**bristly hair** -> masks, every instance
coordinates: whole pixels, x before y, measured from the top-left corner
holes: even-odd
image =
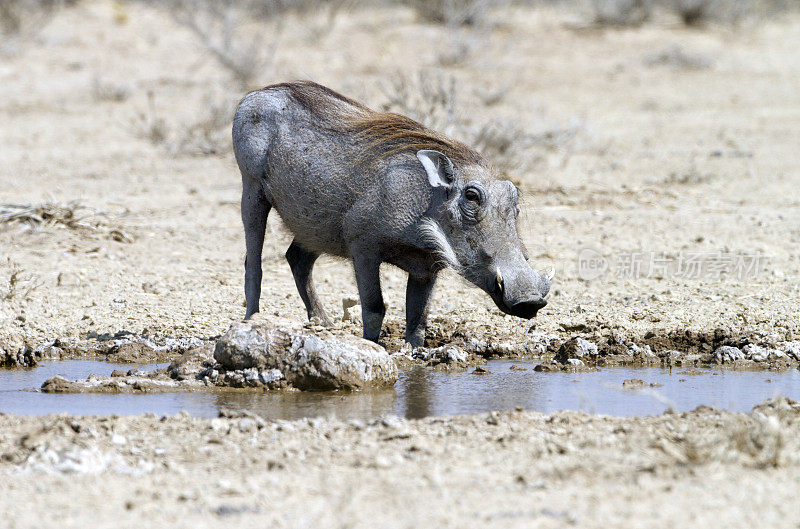
[[[337,131],[352,133],[357,141],[362,144],[363,155],[372,155],[377,159],[401,152],[414,152],[427,149],[440,151],[449,157],[455,163],[485,165],[484,160],[479,153],[467,145],[439,133],[408,117],[395,113],[374,111],[360,103],[328,88],[311,81],[295,81],[268,86],[263,89],[282,88],[288,90],[291,96],[316,116],[325,122],[325,126]]]

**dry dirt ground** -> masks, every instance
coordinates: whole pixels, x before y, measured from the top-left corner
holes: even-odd
[[[800,407],[785,399],[757,407],[749,416],[706,409],[644,418],[615,418],[570,412],[547,415],[528,412],[511,412],[409,421],[386,419],[363,425],[321,419],[268,423],[247,416],[197,420],[186,415],[95,418],[64,416],[26,417],[0,416],[0,492],[4,527],[11,529],[33,527],[155,527],[198,528],[232,525],[238,527],[408,528],[431,527],[796,527],[800,519],[796,485],[800,476]]]
[[[271,55],[255,85],[297,78],[315,79],[378,108],[392,102],[385,89],[390,79],[441,81],[459,93],[462,124],[450,126],[454,134],[488,122],[511,142],[503,164],[523,189],[524,236],[535,268],[557,270],[548,305],[535,321],[536,331],[567,337],[670,337],[664,347],[686,348],[718,329],[721,338],[759,334],[775,341],[800,338],[800,190],[800,17],[795,13],[751,24],[687,28],[667,18],[636,28],[590,28],[580,11],[550,7],[509,7],[490,11],[481,27],[456,29],[420,22],[407,7],[368,4],[335,14],[289,14],[262,29]],[[279,526],[373,527],[372,513],[385,513],[387,526],[478,526],[782,526],[797,524],[797,413],[775,420],[711,412],[638,419],[615,419],[578,415],[502,414],[492,426],[486,416],[436,419],[365,428],[325,422],[317,429],[301,423],[240,432],[241,420],[129,418],[1,417],[0,508],[10,526],[142,526],[162,517],[173,527],[235,523],[259,528],[268,517]],[[232,108],[245,91],[199,42],[197,36],[154,4],[86,0],[61,11],[35,35],[4,48],[0,71],[0,203],[80,202],[96,214],[77,227],[0,223],[0,332],[33,343],[127,332],[187,339],[214,338],[243,316],[243,240],[238,207],[240,179],[231,154],[211,117],[215,107]],[[522,343],[532,324],[501,316],[485,295],[446,272],[433,299],[431,337],[459,332]],[[265,248],[262,311],[301,321],[306,317],[283,254],[291,239],[273,214]],[[349,263],[323,258],[315,270],[317,286],[330,315],[342,318],[342,299],[357,295]],[[401,335],[405,277],[389,267],[383,272],[389,342]],[[62,475],[65,445],[95,474]],[[764,461],[771,443],[787,443],[778,462]],[[358,334],[357,323],[336,323]],[[608,268],[596,278],[591,263]]]
[[[636,29],[592,30],[575,28],[576,14],[545,9],[513,8],[490,13],[491,28],[458,30],[460,39],[473,47],[453,66],[438,55],[454,46],[453,30],[419,23],[408,8],[362,8],[338,14],[331,31],[319,35],[305,17],[286,16],[272,61],[257,83],[308,77],[381,107],[387,79],[427,72],[451,76],[461,94],[483,94],[461,110],[477,123],[512,119],[521,129],[571,129],[575,138],[546,147],[533,146],[519,155],[526,168],[513,174],[525,191],[523,234],[536,268],[557,270],[549,305],[536,321],[537,330],[560,333],[644,335],[686,331],[775,332],[783,339],[799,335],[798,278],[800,131],[800,18],[792,14],[753,26],[688,29],[666,21]],[[13,223],[0,227],[1,280],[21,269],[15,295],[0,304],[2,331],[23,333],[31,341],[123,331],[179,337],[216,337],[243,314],[243,238],[238,209],[240,179],[231,154],[195,157],[176,147],[189,124],[207,118],[211,93],[219,104],[235,104],[242,92],[191,33],[164,12],[135,3],[83,2],[61,12],[38,36],[0,64],[1,201],[11,203],[81,200],[85,206],[108,214],[88,220],[101,224],[95,232],[56,226],[32,229]],[[433,335],[439,325],[472,333],[508,332],[519,342],[531,324],[501,316],[487,296],[445,273],[432,307]],[[299,320],[306,318],[283,255],[290,239],[273,214],[264,254],[263,310]],[[341,317],[342,298],[357,296],[349,264],[325,258],[315,270],[321,297],[332,316]],[[384,274],[389,329],[402,329],[404,276],[388,267]],[[579,276],[578,255],[587,248],[597,251],[609,268],[602,277],[587,282]],[[755,253],[757,269],[738,274],[734,264],[713,265],[744,252]],[[155,145],[141,135],[164,121],[168,141]],[[111,230],[119,228],[134,242],[115,241]],[[113,88],[125,92],[124,101],[113,100]],[[699,275],[689,259],[705,261]],[[40,286],[25,296],[26,285]],[[698,68],[691,58],[709,63]]]

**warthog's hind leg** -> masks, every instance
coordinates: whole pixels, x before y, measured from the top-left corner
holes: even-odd
[[[320,254],[302,248],[295,239],[291,244],[286,253],[286,258],[289,264],[300,296],[307,310],[309,319],[316,317],[326,326],[332,326],[316,293],[312,277],[312,270],[315,262]]]
[[[252,181],[243,178],[243,188],[241,204],[241,214],[244,227],[246,247],[245,274],[246,319],[250,318],[253,314],[259,312],[259,304],[262,276],[261,259],[267,220],[271,205],[267,200],[261,185],[256,181]]]

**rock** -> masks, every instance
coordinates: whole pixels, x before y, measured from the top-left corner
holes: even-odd
[[[239,370],[257,368],[259,372],[268,372],[268,377],[277,375],[273,370],[277,370],[290,385],[298,389],[319,390],[344,389],[358,389],[391,385],[397,380],[398,375],[396,366],[384,348],[372,342],[349,335],[345,335],[323,339],[304,330],[275,326],[262,317],[255,316],[251,320],[233,324],[230,329],[217,343],[213,357],[228,370]]]
[[[41,355],[29,347],[22,336],[18,334],[0,334],[0,367],[33,367],[37,365]]]
[[[643,380],[639,379],[625,379],[622,384],[623,389],[632,390],[636,390],[644,388],[647,384]]]
[[[80,384],[69,380],[59,375],[47,380],[42,384],[41,389],[44,393],[77,393],[81,392],[81,388]]]
[[[109,353],[109,360],[114,362],[137,363],[147,363],[152,361],[156,355],[156,351],[148,345],[142,342],[134,341],[119,344],[112,348]]]
[[[643,347],[635,343],[631,343],[627,345],[628,354],[637,358],[653,358],[658,357],[652,351],[650,346],[646,345]]]
[[[670,363],[672,363],[680,359],[684,355],[680,351],[674,350],[666,350],[661,352],[658,356]]]
[[[785,342],[783,345],[783,351],[790,357],[796,360],[800,361],[800,341],[793,341],[789,342]]]
[[[748,344],[743,349],[744,356],[749,359],[758,362],[766,361],[772,358],[777,358],[787,356],[783,352],[772,349],[768,349],[754,344]]]
[[[467,353],[464,351],[454,346],[441,346],[441,347],[430,349],[422,347],[415,348],[411,352],[411,358],[425,361],[430,366],[441,364],[446,364],[463,363],[467,361]]]
[[[361,302],[356,298],[348,297],[342,299],[342,306],[343,312],[342,321],[353,321],[354,319],[353,315],[350,310],[354,307],[358,306]]]
[[[125,377],[127,373],[125,371],[116,369],[114,370],[113,370],[110,376],[113,378],[124,377]]]
[[[34,357],[38,360],[54,360],[63,358],[64,353],[63,349],[57,346],[58,341],[53,342],[48,342],[38,345],[34,350]]]
[[[523,366],[516,364],[512,365],[511,365],[509,369],[513,371],[523,371],[527,370],[527,368]]]
[[[571,359],[567,359],[567,364],[574,366],[581,366],[585,364],[582,360],[574,358],[569,358]]]
[[[492,373],[486,368],[482,366],[476,366],[472,373],[473,374],[480,375],[484,375]]]
[[[737,360],[740,360],[745,358],[744,354],[739,348],[731,346],[722,346],[717,348],[714,352],[714,357],[718,363],[731,363]]]
[[[240,420],[238,426],[239,430],[243,433],[251,432],[257,430],[257,423],[254,419],[249,417],[245,417]]]
[[[557,363],[567,364],[569,359],[579,359],[588,356],[596,357],[598,353],[597,345],[586,340],[585,339],[576,337],[569,340],[562,344],[555,356],[554,359]]]
[[[260,371],[259,376],[260,381],[264,384],[270,384],[277,381],[284,379],[283,373],[277,369],[268,369],[270,370]]]
[[[171,377],[180,380],[197,375],[206,368],[208,364],[213,364],[213,348],[210,343],[187,351],[177,360],[170,364],[167,370]]]

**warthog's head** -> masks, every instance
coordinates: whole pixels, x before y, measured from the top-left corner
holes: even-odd
[[[545,299],[550,287],[550,278],[533,270],[528,263],[528,255],[517,233],[518,201],[518,190],[512,182],[494,179],[486,169],[477,165],[455,167],[449,158],[439,151],[421,150],[416,154],[427,173],[430,185],[434,187],[434,201],[429,212],[430,216],[423,221],[421,232],[425,241],[445,263],[469,281],[488,293],[503,312],[527,319],[532,318],[547,303]]]

